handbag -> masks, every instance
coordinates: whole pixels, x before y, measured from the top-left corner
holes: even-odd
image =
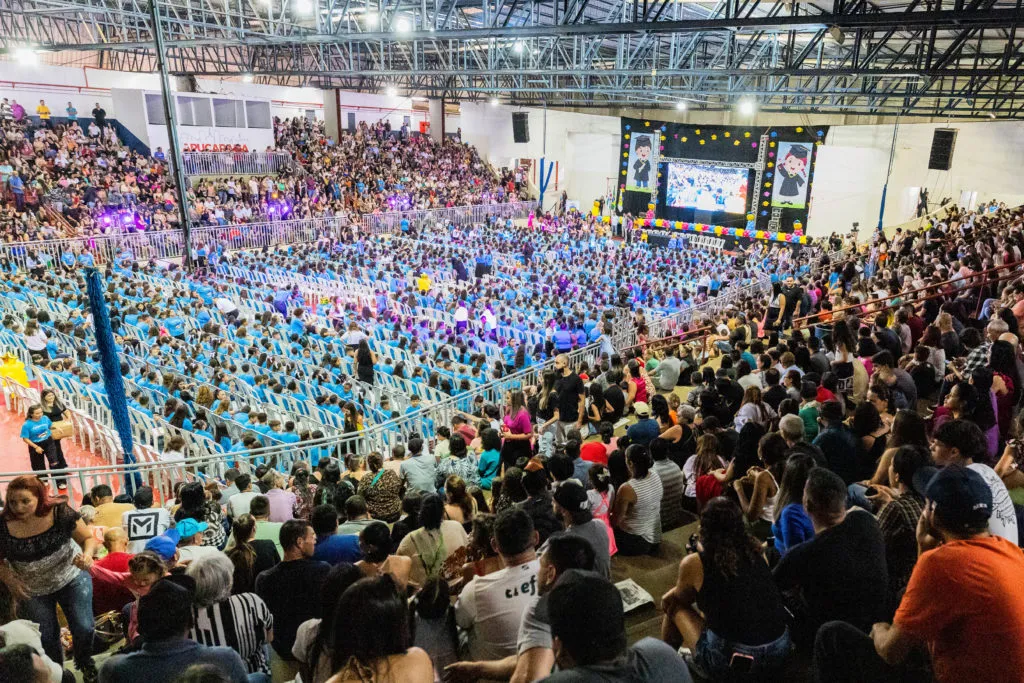
[[[68,420],[62,420],[51,423],[51,437],[55,440],[61,440],[73,436],[74,431],[72,422]]]

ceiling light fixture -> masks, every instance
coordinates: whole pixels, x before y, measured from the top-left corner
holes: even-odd
[[[412,29],[412,22],[408,18],[403,16],[398,18],[395,22],[395,29],[396,33],[401,34],[408,34]]]
[[[749,116],[753,115],[756,109],[756,106],[754,101],[750,99],[742,99],[738,105],[739,113],[745,116]]]
[[[393,98],[397,96],[397,89],[393,86],[388,86],[385,91],[387,97]]]
[[[38,63],[39,59],[37,51],[30,47],[20,47],[15,49],[14,54],[16,60],[24,65],[33,65]]]
[[[677,111],[685,111],[687,108],[687,103],[684,101],[680,101],[675,104]]]
[[[501,103],[497,97],[492,97],[490,101],[491,106],[496,107]]]
[[[520,54],[524,51],[524,46],[522,42],[517,42],[513,44],[513,49],[516,54]]]
[[[250,73],[246,73],[242,75],[242,81],[245,83],[252,83],[254,79],[253,74]]]
[[[302,16],[308,16],[312,14],[314,8],[312,0],[296,0],[294,7],[297,15]]]

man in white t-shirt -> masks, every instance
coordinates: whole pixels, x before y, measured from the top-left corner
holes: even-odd
[[[235,484],[239,492],[231,497],[227,504],[229,514],[234,519],[249,512],[252,499],[261,494],[260,491],[252,491],[252,479],[250,475],[246,474],[241,474],[235,480]]]
[[[539,562],[535,549],[539,539],[529,515],[518,507],[500,513],[495,523],[493,544],[501,557],[505,568],[494,573],[475,577],[464,588],[455,606],[456,624],[469,634],[469,659],[476,661],[497,660],[516,654],[517,636],[523,613],[539,594],[538,578]]]
[[[1007,488],[999,476],[990,466],[976,461],[986,457],[987,440],[980,427],[974,423],[966,420],[952,420],[941,425],[936,431],[932,441],[931,450],[936,465],[941,468],[950,465],[958,465],[969,468],[979,473],[991,489],[993,502],[992,513],[989,519],[989,531],[994,535],[1002,537],[1018,546],[1019,533],[1015,509]],[[934,473],[933,468],[922,468],[914,478],[914,487],[920,491]]]
[[[152,487],[140,487],[135,493],[133,500],[136,509],[123,512],[120,525],[127,531],[129,541],[128,552],[132,554],[138,554],[144,550],[147,542],[151,539],[162,534],[172,526],[171,518],[168,510],[162,507],[153,508],[154,497]]]

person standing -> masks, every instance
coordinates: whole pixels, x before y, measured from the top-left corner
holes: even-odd
[[[40,119],[42,126],[50,129],[51,111],[42,98],[36,108],[36,114]]]
[[[66,108],[66,113],[67,119],[69,123],[77,123],[78,119],[77,116],[78,112],[76,107],[69,101]]]
[[[55,662],[62,663],[64,659],[56,608],[58,603],[68,623],[74,643],[74,660],[86,683],[97,681],[97,670],[92,658],[92,645],[94,634],[92,581],[89,571],[97,542],[78,513],[66,504],[50,498],[43,483],[36,476],[22,476],[14,479],[7,487],[4,510],[0,514],[0,555],[23,584],[30,598],[20,606],[24,617],[38,624],[45,653]]]
[[[554,386],[554,390],[557,396],[558,422],[555,436],[556,446],[565,444],[567,432],[571,429],[581,430],[584,415],[585,387],[579,375],[569,367],[569,360],[567,354],[559,354],[555,359],[554,365],[557,376]]]
[[[54,391],[47,389],[42,392],[41,397],[41,405],[45,416],[53,423],[70,420],[71,415],[70,411],[58,398]],[[62,450],[61,439],[53,439],[53,449],[55,461],[59,469],[67,468],[67,464]]]
[[[35,404],[29,407],[26,422],[21,426],[20,437],[27,445],[32,470],[39,473],[40,478],[47,478],[47,465],[53,470],[67,468],[66,464],[57,459],[51,430],[52,421],[45,415],[41,404]],[[58,489],[67,489],[66,477],[62,477],[56,481]]]
[[[100,105],[100,103],[96,102],[92,114],[94,121],[99,128],[104,128],[106,125],[106,112]]]

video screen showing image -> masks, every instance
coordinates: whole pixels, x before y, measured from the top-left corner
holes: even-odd
[[[669,163],[666,199],[668,205],[677,208],[693,208],[704,211],[714,211],[743,214],[746,209],[748,186],[748,169],[697,165],[681,163]]]

